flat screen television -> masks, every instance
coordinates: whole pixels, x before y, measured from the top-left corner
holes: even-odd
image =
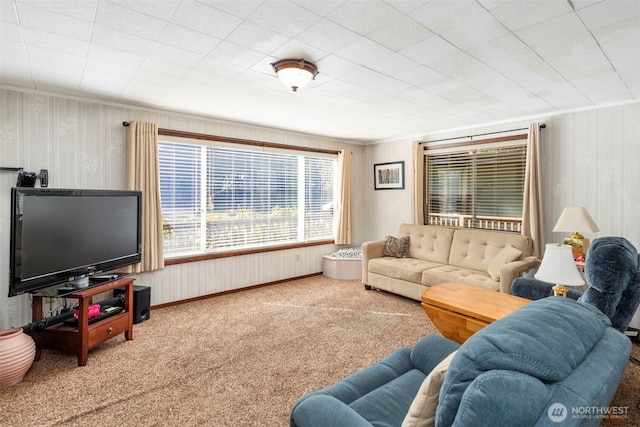
[[[141,191],[107,190],[28,188],[12,188],[11,197],[10,269],[9,297],[63,283],[72,287],[80,288],[88,286],[89,279],[93,276],[137,263],[141,260]]]

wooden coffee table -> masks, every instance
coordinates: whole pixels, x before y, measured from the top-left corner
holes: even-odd
[[[527,304],[532,301],[527,299],[494,291],[487,290],[474,286],[461,283],[446,283],[428,287],[421,296],[421,305],[428,316],[443,336],[457,342],[462,343],[476,332],[494,321],[499,319]]]

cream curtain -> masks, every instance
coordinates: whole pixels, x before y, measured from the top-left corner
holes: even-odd
[[[352,176],[351,163],[352,153],[348,150],[342,150],[338,155],[338,160],[336,190],[336,194],[334,194],[334,207],[335,223],[334,236],[335,244],[352,244]]]
[[[522,234],[531,237],[533,242],[533,255],[539,258],[542,258],[544,246],[544,234],[543,211],[541,191],[541,183],[539,155],[539,123],[535,122],[530,124],[529,129],[527,145],[527,152],[525,176],[523,204],[523,215]]]
[[[414,141],[413,146],[413,184],[414,192],[413,196],[414,214],[414,223],[422,225],[424,224],[424,150],[419,141]]]
[[[126,182],[128,189],[142,191],[142,261],[133,267],[133,272],[137,273],[164,268],[163,241],[163,229],[160,197],[158,151],[158,126],[152,123],[138,122],[131,122],[127,129]]]

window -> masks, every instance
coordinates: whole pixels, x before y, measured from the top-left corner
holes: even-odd
[[[191,255],[328,239],[333,239],[333,212],[331,208],[333,196],[333,181],[336,155],[301,153],[290,150],[257,151],[243,146],[229,148],[229,144],[210,145],[161,141],[159,147],[160,181],[164,236],[165,256]]]
[[[526,156],[526,144],[513,146],[480,146],[426,151],[425,162],[426,216],[426,223],[430,224],[520,232],[522,222],[523,202]]]

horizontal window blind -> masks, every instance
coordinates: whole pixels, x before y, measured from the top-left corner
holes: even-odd
[[[323,158],[305,157],[305,211],[304,221],[305,225],[305,239],[308,240],[320,239],[326,236],[332,236],[333,230],[333,184],[334,162]]]
[[[199,252],[205,242],[201,239],[203,228],[199,219],[203,210],[201,192],[201,177],[203,169],[202,155],[204,151],[202,147],[184,144],[167,144],[159,143],[159,160],[161,201],[163,220],[164,252],[168,256],[178,253],[192,253]]]
[[[212,145],[210,141],[205,145],[163,141],[159,143],[162,209],[165,226],[164,245],[167,256],[185,255],[325,239],[332,239],[333,212],[330,208],[333,195],[333,175],[336,162],[335,157],[319,156],[291,152],[287,155],[286,150],[270,151],[228,148],[230,144]]]
[[[526,155],[526,145],[504,147],[480,148],[467,147],[463,150],[429,154],[425,155],[425,186],[427,190],[426,223],[471,228],[481,228],[511,231],[521,231]]]
[[[297,241],[297,157],[227,149],[208,148],[209,163],[207,185],[208,190],[207,241],[207,251],[232,248],[241,248],[268,243],[283,243]]]

